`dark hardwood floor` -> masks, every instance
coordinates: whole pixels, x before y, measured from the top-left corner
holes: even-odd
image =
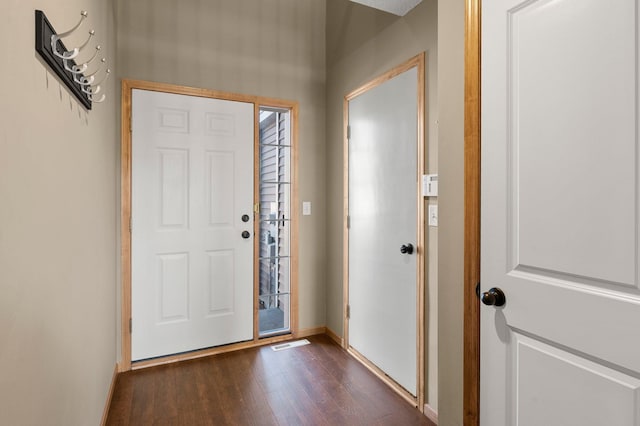
[[[277,352],[269,346],[245,350],[162,366],[124,373],[118,376],[106,425],[372,425],[434,425],[426,417],[405,401],[325,335],[308,337],[312,344]]]

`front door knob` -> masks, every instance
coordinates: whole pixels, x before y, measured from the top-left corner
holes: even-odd
[[[245,230],[246,231],[243,231],[241,235],[242,237],[242,238],[246,239],[250,238],[250,232]]]
[[[410,242],[409,244],[403,245],[401,246],[400,251],[403,254],[412,254],[414,250],[414,248],[412,244]]]
[[[506,298],[504,293],[501,289],[493,287],[488,291],[483,293],[481,299],[484,304],[490,306],[494,306],[498,307],[503,306],[506,302]]]

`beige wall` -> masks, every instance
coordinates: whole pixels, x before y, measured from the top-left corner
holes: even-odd
[[[299,102],[299,189],[300,201],[311,201],[313,215],[300,217],[300,254],[299,277],[300,327],[304,329],[325,325],[326,238],[325,131],[325,8],[323,0],[118,0],[118,31],[119,77],[154,81],[269,97],[283,98]]]
[[[439,222],[438,293],[439,317],[438,321],[439,375],[439,424],[445,426],[463,425],[463,383],[462,379],[463,371],[463,257],[464,207],[463,203],[464,187],[463,176],[464,156],[464,1],[440,0],[438,10],[438,81],[439,153],[438,157],[439,171]]]
[[[106,86],[107,101],[87,113],[39,59],[34,50],[34,9],[42,9],[59,32],[76,24],[81,8],[89,11],[89,23],[114,68],[115,36],[111,0],[4,0],[2,6],[0,33],[1,61],[0,80],[0,423],[10,425],[99,425],[116,361],[115,341],[116,271],[116,174],[117,168],[116,107],[113,79]]]
[[[382,12],[345,0],[327,0],[327,138],[328,160],[327,166],[328,198],[328,238],[327,327],[339,334],[343,333],[343,270],[342,265],[343,209],[343,99],[346,94],[375,77],[421,52],[426,52],[426,135],[428,172],[437,174],[437,130],[436,126],[437,108],[437,0],[425,0],[403,18]],[[438,228],[427,228],[428,249],[426,317],[427,321],[426,365],[427,371],[427,402],[433,409],[437,409],[437,341],[437,304]],[[437,199],[431,199],[430,203],[437,204]]]
[[[462,425],[462,342],[463,50],[464,1],[439,0],[436,23],[434,3],[427,0],[403,19],[337,0],[307,0],[9,0],[3,4],[0,44],[3,53],[0,74],[0,326],[0,410],[2,421],[11,424],[97,424],[101,415],[117,354],[117,254],[118,174],[118,81],[114,77],[107,86],[108,101],[85,113],[33,52],[33,9],[43,9],[59,31],[74,24],[79,10],[86,9],[111,62],[116,45],[112,4],[117,3],[119,67],[112,66],[120,77],[151,80],[296,100],[300,102],[300,200],[313,201],[313,217],[301,216],[300,311],[301,327],[327,325],[339,334],[342,330],[342,95],[371,78],[421,51],[427,51],[428,147],[428,170],[440,173],[440,227],[429,234],[429,289],[428,402],[439,411],[440,425]],[[437,46],[432,32],[437,28]]]

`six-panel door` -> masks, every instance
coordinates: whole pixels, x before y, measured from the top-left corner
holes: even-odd
[[[139,360],[253,339],[253,178],[254,104],[141,90],[133,90],[132,106],[132,360]],[[242,221],[243,215],[249,215],[249,222]]]

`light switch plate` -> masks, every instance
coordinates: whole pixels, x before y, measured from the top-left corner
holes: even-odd
[[[303,215],[306,216],[311,215],[311,202],[305,201],[303,203]]]
[[[428,225],[430,226],[437,227],[438,225],[438,206],[436,205],[429,205],[428,208]]]

